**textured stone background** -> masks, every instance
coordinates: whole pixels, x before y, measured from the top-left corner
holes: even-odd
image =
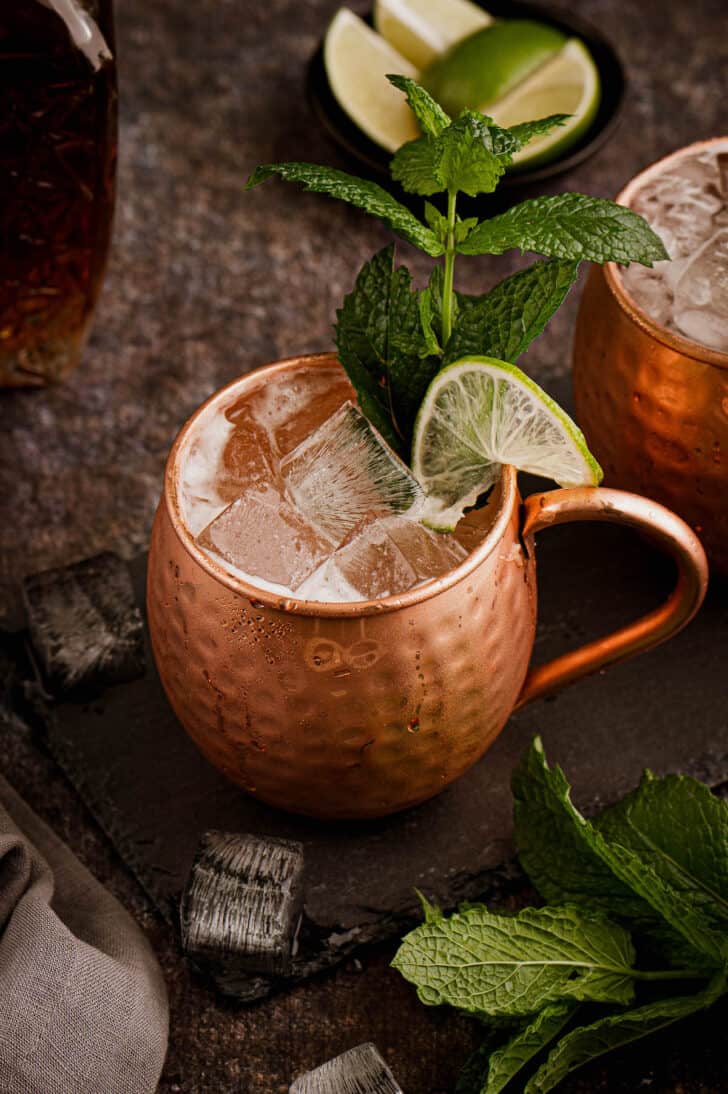
[[[0,393],[0,580],[111,548],[130,557],[145,548],[166,452],[180,424],[197,404],[225,380],[278,356],[330,347],[334,309],[362,261],[388,238],[365,215],[273,183],[245,196],[242,181],[257,162],[301,158],[348,166],[312,120],[302,89],[305,64],[336,4],[333,0],[269,0],[259,5],[237,0],[117,0],[117,17],[122,109],[118,202],[113,255],[94,330],[82,367],[65,385],[48,391]],[[450,1092],[460,1064],[475,1038],[471,1024],[444,1012],[425,1010],[388,966],[389,950],[249,1011],[219,1003],[180,965],[172,938],[54,766],[19,729],[3,732],[0,757],[17,787],[95,872],[135,913],[161,956],[170,989],[173,1031],[162,1091],[268,1094],[285,1091],[292,1075],[362,1040],[372,1039],[386,1052],[407,1094]],[[633,89],[618,137],[591,161],[550,186],[611,197],[640,167],[684,143],[728,131],[725,85],[728,52],[723,0],[678,3],[583,0],[572,8],[599,25],[620,49]],[[595,1064],[562,1086],[564,1091],[715,1094],[728,1088],[722,1045],[726,1008]],[[528,368],[544,382],[567,370],[577,297],[575,293],[528,356]],[[481,291],[507,271],[508,260],[462,260],[458,277],[464,291]],[[425,268],[414,256],[411,267],[420,278]]]

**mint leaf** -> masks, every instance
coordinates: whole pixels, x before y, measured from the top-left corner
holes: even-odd
[[[586,822],[577,821],[570,805],[570,785],[559,766],[548,766],[540,737],[536,737],[512,775],[515,835],[520,863],[541,896],[549,903],[569,902],[592,907],[622,919],[655,922],[656,918],[652,908],[627,885],[618,879],[597,853],[589,840]]]
[[[493,141],[488,125],[488,119],[478,112],[464,111],[438,139],[442,149],[439,172],[443,182],[443,188],[450,192],[461,191],[473,197],[485,192],[493,192],[505,170],[506,165],[493,149]]]
[[[509,1041],[490,1055],[479,1094],[499,1094],[512,1078],[543,1048],[554,1039],[574,1015],[578,1007],[565,1003],[545,1006],[528,1025],[520,1031]]]
[[[557,127],[563,126],[572,115],[566,114],[555,114],[541,119],[522,123],[509,127],[508,131],[518,142],[520,147],[525,146],[530,140],[547,134]]]
[[[442,331],[442,309],[444,278],[444,270],[442,266],[435,266],[432,270],[427,288],[420,293],[420,314],[423,330],[423,337],[429,352],[437,353],[441,358],[443,351],[441,347]],[[456,319],[459,312],[458,298],[456,293],[453,302],[453,315]],[[437,372],[441,366],[441,360],[437,365]]]
[[[710,1006],[726,991],[726,969],[719,972],[704,990],[694,995],[664,999],[604,1018],[587,1026],[580,1027],[567,1034],[552,1051],[545,1062],[525,1086],[523,1094],[544,1094],[553,1089],[571,1072],[591,1060],[615,1048],[632,1042],[668,1026],[677,1021]]]
[[[588,903],[609,909],[616,915],[639,920],[645,918],[645,904],[650,907],[646,917],[654,923],[655,913],[691,946],[718,965],[728,956],[728,945],[702,911],[693,891],[677,888],[645,858],[629,848],[605,839],[594,825],[590,824],[571,802],[569,785],[560,769],[548,769],[541,742],[537,737],[526,759],[526,772],[522,765],[514,775],[513,785],[516,802],[516,838],[522,842],[521,859],[537,887],[552,891],[548,899],[574,899],[572,887],[579,893],[590,892]],[[558,818],[559,844],[548,850],[535,834],[536,824],[545,822],[545,815]],[[528,807],[526,824],[520,802],[538,802],[539,817]],[[540,847],[535,855],[528,842],[535,839]],[[584,873],[580,882],[574,873],[579,869]],[[549,884],[549,874],[556,881],[552,888]],[[563,883],[566,876],[568,892],[564,892]],[[614,877],[610,890],[609,873]]]
[[[390,167],[392,177],[408,192],[426,197],[444,190],[443,178],[440,169],[442,157],[442,149],[438,140],[426,136],[408,142],[401,146],[391,160]]]
[[[425,220],[436,236],[443,244],[446,242],[448,231],[448,222],[446,217],[430,202],[425,202]]]
[[[342,307],[337,312],[336,341],[339,358],[357,392],[361,409],[394,449],[401,453],[406,452],[415,416],[425,391],[440,363],[419,357],[423,344],[417,295],[412,291],[410,274],[404,267],[394,268],[394,246],[390,245],[378,253],[360,271],[353,291],[345,297]]]
[[[420,902],[422,909],[425,923],[435,922],[443,918],[443,914],[442,909],[438,905],[430,903],[423,893],[419,890],[415,888],[415,892]]]
[[[501,254],[511,249],[536,252],[551,257],[601,262],[614,261],[625,264],[636,261],[648,266],[669,257],[660,239],[640,216],[609,200],[569,193],[527,200],[502,214],[480,223],[459,247],[462,254]]]
[[[380,219],[399,235],[432,257],[436,257],[444,253],[444,248],[432,231],[423,224],[404,206],[398,202],[378,184],[357,178],[337,169],[306,163],[293,162],[260,166],[250,175],[245,188],[250,189],[276,174],[285,180],[302,183],[306,191],[324,193],[353,205]]]
[[[728,804],[713,795],[707,786],[687,776],[675,775],[658,778],[647,772],[638,788],[617,804],[604,811],[596,824],[602,836],[634,851],[669,884],[681,892],[690,894],[695,904],[718,932],[728,927]]]
[[[420,352],[420,356],[434,355],[438,356],[442,354],[442,350],[439,344],[438,339],[433,328],[435,317],[432,298],[432,291],[429,286],[420,292],[418,299],[420,319],[424,342],[424,347]]]
[[[576,279],[579,262],[567,260],[548,260],[535,263],[526,269],[504,279],[487,294],[479,297],[458,295],[459,315],[448,344],[446,364],[468,354],[481,354],[514,363],[518,357],[543,330],[549,320],[561,304]]]
[[[508,157],[497,155],[493,149],[493,140],[486,118],[477,112],[465,111],[437,136],[426,136],[406,143],[396,153],[391,162],[391,175],[409,192],[427,196],[445,190],[451,193],[462,191],[472,196],[494,190],[505,169]]]
[[[600,916],[591,915],[569,905],[556,908],[526,909],[512,917],[495,915],[480,907],[439,921],[423,924],[405,937],[392,963],[406,978],[417,985],[420,1000],[429,1005],[447,1003],[474,1014],[526,1016],[553,1002],[588,1000],[629,1003],[633,997],[632,970],[634,951],[628,933]]]
[[[429,94],[424,88],[411,78],[401,75],[388,74],[387,78],[392,85],[406,94],[407,102],[414,114],[424,135],[437,136],[451,123],[451,118],[444,110]]]
[[[448,232],[448,220],[431,202],[425,202],[425,221],[441,242],[446,243]],[[456,215],[454,235],[455,243],[461,243],[478,223],[477,217],[462,219]]]

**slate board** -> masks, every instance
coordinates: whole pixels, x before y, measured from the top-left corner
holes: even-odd
[[[257,802],[229,783],[204,760],[178,724],[167,703],[147,647],[147,674],[133,682],[109,688],[93,702],[60,704],[49,714],[47,745],[166,919],[176,924],[179,899],[199,838],[207,828],[287,837],[302,841],[305,852],[305,918],[292,977],[294,981],[337,962],[363,944],[388,937],[406,927],[416,910],[415,886],[448,908],[463,899],[491,894],[513,876],[509,777],[512,769],[536,731],[543,735],[549,759],[561,763],[574,785],[575,800],[589,811],[615,799],[634,786],[645,765],[657,772],[688,771],[716,785],[728,780],[728,588],[715,582],[698,618],[676,638],[648,654],[583,681],[514,715],[493,747],[473,769],[438,798],[406,813],[378,821],[326,823],[285,814]],[[653,606],[670,589],[672,567],[635,535],[613,526],[576,525],[548,530],[538,538],[540,621],[534,656],[537,662],[614,627]],[[143,604],[145,558],[132,566],[137,596]],[[254,998],[268,992],[273,985],[256,979],[240,996]]]
[[[107,689],[92,701],[59,704],[45,712],[47,746],[162,914],[177,928],[179,899],[201,836],[208,829],[275,836],[302,841],[305,856],[305,901],[298,953],[288,982],[254,978],[236,994],[251,1000],[337,963],[361,946],[402,932],[418,913],[414,886],[448,909],[463,900],[496,895],[519,873],[513,860],[510,773],[535,733],[542,734],[549,759],[562,765],[572,783],[576,802],[589,813],[619,798],[636,784],[643,769],[689,772],[715,786],[728,782],[728,582],[714,578],[701,613],[680,635],[651,652],[579,682],[554,697],[538,701],[513,716],[483,760],[436,799],[407,812],[377,821],[327,823],[282,813],[247,796],[206,763],[171,712],[158,679],[147,638],[145,677]],[[673,566],[636,535],[615,525],[582,524],[551,528],[537,537],[539,620],[533,662],[541,662],[646,612],[667,595],[673,581]],[[20,616],[9,590],[0,628],[18,630]],[[131,565],[137,598],[144,605],[145,557]],[[0,649],[14,657],[19,641],[16,633]],[[570,396],[563,381],[553,393],[567,407]],[[545,484],[523,478],[523,495]]]

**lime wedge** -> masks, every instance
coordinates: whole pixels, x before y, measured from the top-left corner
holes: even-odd
[[[425,523],[440,530],[452,530],[462,515],[498,478],[503,463],[553,480],[563,486],[598,485],[603,473],[588,449],[585,438],[573,421],[542,389],[514,365],[486,357],[467,357],[441,370],[429,386],[415,424],[412,467],[427,496],[424,513]]]
[[[511,92],[488,107],[488,112],[500,126],[507,127],[526,121],[559,113],[572,115],[566,124],[543,137],[533,140],[514,157],[514,167],[532,166],[551,160],[575,143],[591,124],[596,114],[600,100],[600,82],[598,70],[587,48],[577,39],[570,39],[560,51],[514,88]]]
[[[520,82],[562,48],[566,41],[565,36],[553,27],[530,20],[508,20],[494,23],[462,40],[435,61],[422,73],[421,82],[446,111],[454,116],[464,109],[482,110],[490,114],[489,105],[507,94]],[[543,110],[531,117],[544,117]]]
[[[420,135],[414,117],[401,93],[385,79],[388,73],[405,75],[417,79],[417,69],[359,17],[346,8],[340,8],[330,24],[324,41],[324,63],[330,87],[338,103],[360,129],[376,143],[393,153],[404,143]]]
[[[457,42],[491,23],[493,18],[480,7],[469,0],[374,0],[374,27],[395,49],[421,70]]]

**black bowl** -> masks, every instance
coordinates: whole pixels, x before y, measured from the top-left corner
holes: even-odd
[[[495,17],[533,19],[554,27],[570,37],[579,37],[589,49],[600,74],[601,100],[596,117],[589,128],[565,154],[549,163],[506,173],[498,189],[520,187],[556,176],[571,169],[591,156],[612,136],[620,121],[626,89],[626,77],[621,63],[613,47],[597,29],[581,18],[548,6],[516,0],[484,0],[481,6]],[[371,140],[349,117],[334,98],[326,75],[322,42],[309,63],[307,89],[314,113],[336,142],[373,174],[389,177],[388,166],[392,155]]]

